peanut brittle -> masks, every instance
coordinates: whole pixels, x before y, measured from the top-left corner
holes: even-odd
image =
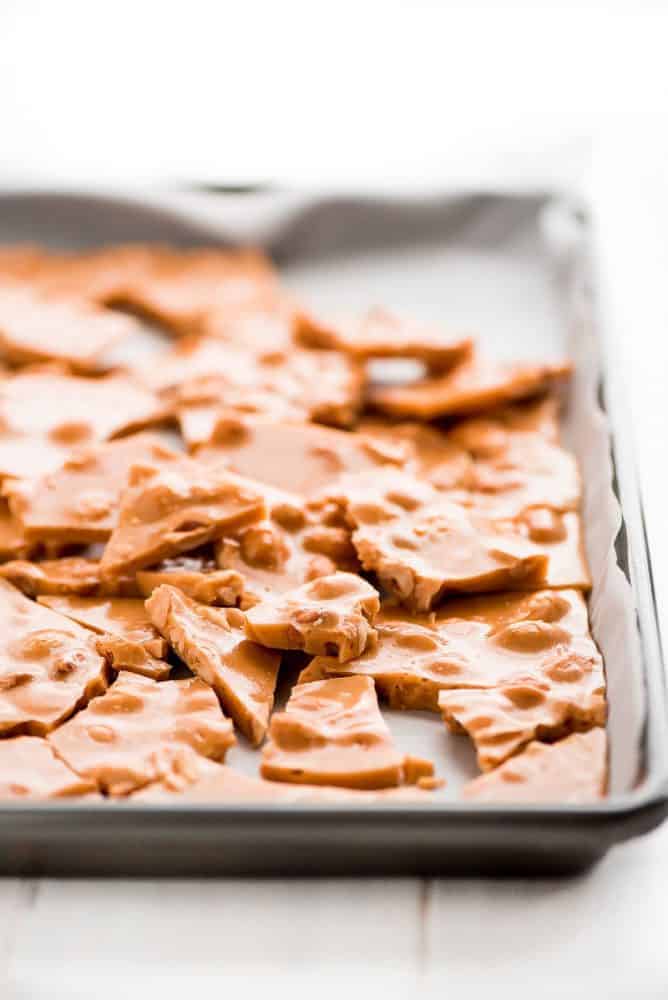
[[[462,793],[464,798],[484,802],[525,802],[582,803],[593,802],[604,797],[606,782],[606,734],[604,729],[599,727],[584,733],[576,733],[552,745],[532,741],[519,755],[511,758],[489,773],[480,776],[466,785]]]
[[[0,580],[0,620],[2,624],[0,666],[0,735],[19,733],[43,735],[58,725],[78,708],[105,690],[108,678],[107,664],[95,649],[94,639],[87,630],[66,618],[31,601],[4,580]]]
[[[0,283],[0,358],[14,365],[54,361],[61,362],[76,371],[84,373],[97,371],[105,352],[122,340],[138,333],[141,328],[131,317],[100,308],[76,299],[47,298],[26,284],[17,283]]]
[[[46,740],[29,735],[0,740],[0,799],[45,799],[82,796],[94,792],[97,786],[91,781],[80,777],[55,755],[52,748]]]
[[[22,484],[17,488],[8,487],[5,491],[9,497],[11,511],[18,518],[28,541],[63,541],[69,543],[107,542],[117,524],[120,497],[131,466],[149,463],[172,462],[180,457],[153,434],[139,434],[107,443],[80,448],[73,452],[58,470],[36,481],[27,490]]]
[[[353,533],[353,541],[363,567],[376,573],[381,584],[402,603],[418,611],[429,611],[448,593],[489,591],[540,586],[546,579],[549,558],[533,544],[493,522],[477,523],[459,506],[442,501],[431,507],[418,508],[415,512],[387,521],[364,524]]]
[[[238,344],[231,344],[214,337],[196,336],[181,340],[167,356],[140,373],[148,385],[176,404],[183,406],[207,402],[219,405],[221,417],[227,411],[246,412],[248,406],[266,413],[298,414],[300,419],[347,427],[353,423],[360,407],[363,378],[362,370],[343,356],[335,353],[328,357],[323,352],[277,348],[262,351]]]
[[[92,700],[88,706],[50,736],[49,740],[59,757],[81,776],[95,781],[100,790],[112,796],[124,796],[135,790],[160,779],[169,771],[175,746],[185,745],[204,757],[222,761],[234,740],[232,723],[224,717],[214,693],[198,678],[158,682],[123,670],[105,694]]]
[[[454,731],[465,731],[473,741],[481,771],[490,770],[534,740],[552,742],[571,733],[604,725],[606,717],[605,681],[601,662],[568,655],[554,660],[541,674],[519,670],[494,688],[463,689],[440,691],[439,706],[446,724]]]
[[[447,416],[460,416],[472,414],[506,403],[538,395],[570,376],[571,366],[567,363],[540,364],[495,362],[475,356],[469,361],[465,361],[444,375],[429,377],[403,385],[376,385],[369,389],[369,400],[376,409],[395,417],[429,420]]]
[[[136,584],[144,598],[148,598],[157,587],[163,584],[172,585],[197,602],[211,605],[234,606],[240,603],[244,590],[245,583],[242,575],[233,569],[219,569],[213,554],[204,549],[164,560],[157,565],[136,573]]]
[[[573,665],[574,699],[584,676],[592,678],[595,686],[599,683],[602,669],[600,655],[589,635],[586,603],[579,592],[566,590],[486,595],[448,601],[439,611],[414,616],[398,608],[384,607],[375,622],[378,640],[360,657],[342,665],[333,657],[316,657],[306,669],[309,676],[365,675],[373,679],[379,693],[393,708],[437,711],[439,692],[453,688],[495,688],[520,671],[540,679],[551,676],[556,664],[564,686],[568,684],[568,665]]]
[[[459,487],[465,488],[468,484],[470,471],[473,461],[466,448],[461,446],[447,433],[434,426],[411,422],[391,423],[385,420],[367,418],[358,425],[358,432],[368,436],[378,438],[395,446],[400,443],[408,447],[406,470],[429,482],[439,490],[447,490]]]
[[[233,802],[344,803],[355,806],[370,803],[429,801],[431,795],[420,787],[387,787],[376,791],[302,784],[298,785],[272,781],[245,775],[226,765],[216,764],[180,750],[180,760],[165,778],[133,794],[132,800],[143,801]]]
[[[295,318],[295,338],[306,347],[331,349],[344,352],[359,360],[378,358],[414,358],[423,362],[430,370],[444,371],[468,358],[472,354],[473,342],[470,337],[458,335],[453,336],[438,329],[423,326],[403,320],[383,309],[378,307],[368,311],[365,316],[355,322],[325,323],[312,314],[299,311]]]
[[[250,638],[266,647],[285,650],[301,650],[316,655],[337,656],[342,663],[361,655],[376,635],[372,626],[380,607],[378,594],[372,586],[355,574],[339,572],[332,575],[321,577],[274,599],[269,597],[246,612],[246,631]]]
[[[0,561],[22,558],[30,554],[33,547],[26,538],[20,523],[10,510],[6,499],[0,497]]]
[[[261,770],[262,777],[275,781],[372,789],[396,786],[402,784],[404,756],[394,748],[389,730],[380,713],[372,679],[365,677],[349,677],[298,685],[293,690],[285,711],[273,715],[270,726],[269,741],[263,752]]]
[[[151,620],[193,672],[214,689],[224,708],[231,716],[235,723],[255,746],[264,738],[273,702],[281,656],[249,640],[244,630],[244,614],[236,609],[214,608],[196,603],[174,587],[163,585],[156,589],[145,604]]]
[[[112,375],[101,378],[86,378],[46,370],[24,372],[0,381],[0,477],[36,478],[59,467],[73,447],[120,435],[163,420],[166,412],[151,392],[126,375]]]
[[[99,562],[95,560],[74,556],[36,562],[31,562],[24,559],[12,560],[0,566],[0,576],[10,582],[30,598],[40,595],[89,595],[97,592],[100,586]]]
[[[82,625],[104,638],[95,644],[99,652],[106,656],[114,670],[124,669],[140,673],[158,680],[167,679],[171,667],[163,660],[168,652],[168,645],[152,624],[145,609],[143,600],[138,598],[57,596],[42,596],[37,599],[42,604]]]
[[[197,457],[208,464],[223,464],[232,471],[271,487],[304,497],[317,495],[346,474],[381,468],[386,465],[401,467],[405,459],[405,450],[363,436],[308,424],[280,424],[264,421],[243,422],[238,421],[229,423],[225,438],[219,437],[213,446],[199,451]]]
[[[223,538],[216,544],[217,562],[224,570],[240,574],[243,580],[243,592],[239,605],[245,609],[267,598],[286,593],[307,582],[333,573],[337,570],[356,571],[358,567],[357,557],[351,541],[349,527],[342,523],[339,510],[320,503],[313,511],[297,496],[267,487],[261,487],[268,509],[266,518],[237,532],[235,538]]]
[[[195,548],[262,518],[265,513],[264,499],[251,484],[223,470],[204,466],[185,457],[179,457],[171,461],[162,460],[157,464],[133,466],[130,471],[127,485],[121,497],[117,524],[105,548],[100,565],[103,579],[113,578],[131,571],[154,565],[164,559]]]
[[[134,278],[130,277],[112,300],[153,320],[177,334],[201,331],[214,316],[217,323],[224,317],[235,317],[245,309],[276,298],[278,291],[275,275],[269,260],[259,252],[251,250],[230,251],[214,249],[179,251],[160,248],[153,250],[148,266],[141,268]]]

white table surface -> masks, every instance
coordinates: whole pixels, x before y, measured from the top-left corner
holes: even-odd
[[[220,26],[185,38],[186,24],[201,25],[202,4],[190,3],[190,21],[165,4],[154,42],[156,65],[147,74],[144,39],[152,31],[150,5],[119,4],[102,25],[97,4],[38,4],[31,1],[0,9],[0,109],[2,113],[2,181],[9,183],[116,181],[158,179],[287,176],[294,180],[350,179],[351,169],[373,181],[379,159],[394,179],[471,179],[471,164],[484,162],[488,175],[532,169],[537,152],[578,150],[583,135],[646,107],[664,105],[666,21],[651,3],[608,4],[608,23],[600,24],[596,4],[557,5],[545,21],[536,4],[525,5],[500,44],[508,12],[471,3],[439,25],[436,4],[381,5],[385,29],[375,44],[376,14],[337,4],[338,18],[321,24],[312,6],[308,25],[329,41],[324,49],[283,31],[283,5],[274,6],[267,25],[247,3],[241,33],[219,8]],[[668,994],[668,826],[614,850],[587,875],[558,881],[469,879],[129,881],[0,879],[0,1000],[39,1000],[218,996],[329,996],[476,997],[666,998]],[[662,157],[650,184],[640,184],[630,161],[631,143],[620,141],[617,178],[598,196],[608,211],[603,234],[616,276],[613,316],[627,347],[626,368],[665,635],[668,611],[667,436],[668,311],[665,303],[668,196],[657,211]],[[268,65],[271,87],[252,87],[248,51],[255,65]],[[392,98],[381,103],[376,86],[363,90],[368,76],[381,77]],[[416,114],[427,93],[439,98],[433,116]],[[385,70],[373,74],[368,58],[376,50]],[[447,143],[432,125],[447,115]],[[216,144],[211,122],[218,122],[227,140]],[[490,101],[489,79],[498,95],[503,111]],[[110,44],[89,44],[102,28]],[[410,9],[419,7],[419,18],[406,22]],[[350,46],[349,18],[358,28]]]

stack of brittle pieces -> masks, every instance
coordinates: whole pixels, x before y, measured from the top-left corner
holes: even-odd
[[[282,288],[270,263],[256,251],[123,246],[67,256],[24,246],[0,250],[0,620],[0,794],[3,798],[110,797],[144,801],[431,801],[447,761],[426,760],[398,744],[387,722],[395,708],[437,715],[474,748],[481,775],[463,787],[464,798],[481,801],[588,801],[606,794],[605,683],[602,660],[589,631],[586,595],[591,584],[582,539],[580,475],[574,458],[559,442],[559,387],[570,375],[569,363],[499,362],[482,355],[470,338],[420,326],[376,308],[354,321],[309,313]],[[224,762],[234,743],[257,749],[255,776]],[[145,352],[147,320],[159,328],[159,348]],[[392,380],[377,381],[383,362],[395,366]]]

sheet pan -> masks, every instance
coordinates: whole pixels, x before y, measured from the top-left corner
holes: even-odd
[[[477,772],[467,737],[447,733],[439,717],[421,713],[385,713],[400,748],[431,757],[447,784],[434,803],[356,808],[321,806],[142,806],[125,803],[0,806],[0,870],[151,873],[254,872],[566,870],[591,863],[614,842],[659,821],[665,813],[666,748],[665,689],[650,574],[628,428],[614,364],[614,344],[607,342],[592,277],[595,273],[595,243],[582,206],[535,197],[478,197],[396,201],[320,198],[265,192],[218,196],[210,223],[192,222],[172,205],[96,197],[24,194],[0,196],[0,242],[36,241],[67,248],[130,240],[160,240],[183,244],[210,242],[260,242],[275,256],[286,283],[308,302],[325,309],[356,310],[378,302],[417,318],[473,332],[489,352],[506,357],[574,357],[577,373],[566,404],[565,437],[581,463],[585,486],[583,515],[593,582],[590,610],[593,634],[605,657],[609,700],[610,796],[601,806],[543,808],[472,806],[457,800],[460,786]],[[251,773],[257,769],[257,755],[242,745],[230,751],[229,763]]]

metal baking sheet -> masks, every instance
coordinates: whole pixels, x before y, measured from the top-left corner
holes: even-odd
[[[487,351],[500,357],[573,357],[578,368],[566,409],[565,436],[582,464],[585,484],[584,523],[594,585],[590,604],[593,634],[604,654],[608,681],[611,794],[606,802],[589,807],[476,807],[457,800],[460,786],[476,773],[473,751],[465,736],[449,734],[436,714],[386,712],[399,748],[431,757],[448,783],[435,802],[395,806],[140,806],[129,803],[13,805],[0,807],[0,869],[91,872],[328,871],[560,870],[589,864],[612,843],[664,815],[665,748],[664,686],[639,498],[624,432],[623,405],[614,382],[613,345],[605,342],[591,285],[591,236],[581,212],[547,198],[489,197],[397,201],[305,198],[292,194],[217,195],[205,223],[187,218],[175,202],[48,195],[8,195],[0,197],[0,242],[34,241],[65,248],[135,240],[196,244],[203,242],[259,242],[273,254],[289,287],[313,306],[345,312],[380,303],[423,320],[474,332]],[[242,744],[227,757],[232,765],[254,774],[259,757]]]

